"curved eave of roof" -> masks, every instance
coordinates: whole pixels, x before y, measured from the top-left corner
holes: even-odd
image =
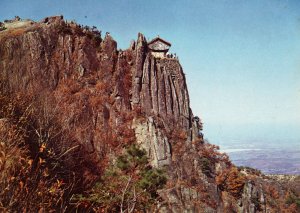
[[[156,52],[165,52],[169,50],[169,48],[161,50],[160,50],[149,48],[151,51]]]
[[[168,45],[169,46],[171,46],[171,43],[159,37],[157,37],[153,39],[149,42],[148,41],[148,45],[149,45],[159,40]]]

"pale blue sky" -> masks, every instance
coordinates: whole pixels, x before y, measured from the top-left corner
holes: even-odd
[[[18,15],[22,18],[30,18],[34,20],[39,20],[46,16],[62,14],[69,20],[75,19],[78,23],[97,27],[104,32],[109,31],[117,42],[120,48],[124,49],[128,47],[131,39],[136,39],[138,31],[144,33],[149,40],[158,34],[172,43],[171,51],[177,53],[186,74],[193,112],[203,118],[205,135],[212,143],[226,143],[226,140],[259,140],[269,142],[276,139],[280,141],[294,139],[300,141],[300,1],[280,0],[191,0],[156,0],[149,1],[111,0],[107,1],[95,0],[76,1],[50,0],[43,1],[37,0],[0,0],[0,20],[8,19]]]

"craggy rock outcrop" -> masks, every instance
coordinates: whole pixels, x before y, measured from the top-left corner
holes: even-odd
[[[123,51],[117,49],[117,44],[108,33],[102,38],[97,30],[84,27],[72,22],[65,21],[62,16],[46,18],[39,22],[17,20],[10,22],[4,23],[5,29],[0,31],[0,88],[2,93],[13,94],[27,94],[42,98],[52,104],[48,110],[57,115],[62,126],[73,133],[73,142],[79,144],[100,159],[108,149],[107,144],[117,148],[122,147],[126,137],[130,141],[128,128],[133,128],[135,139],[148,153],[153,166],[165,168],[169,174],[170,184],[160,192],[162,201],[157,209],[162,212],[224,212],[225,200],[216,183],[216,174],[226,167],[225,164],[205,158],[202,150],[205,146],[200,130],[201,126],[199,119],[194,118],[189,103],[189,97],[185,77],[182,69],[178,60],[173,58],[166,58],[160,59],[153,57],[148,49],[146,39],[142,34],[138,34],[138,39],[132,43],[128,49]],[[260,186],[248,181],[244,186],[244,190],[240,200],[239,207],[234,207],[241,212],[265,212],[265,201],[264,194]],[[256,204],[257,198],[262,205],[258,209]],[[118,141],[121,136],[123,142]]]
[[[84,31],[81,27],[73,23],[66,23],[60,16],[46,18],[39,23],[32,23],[0,32],[1,49],[0,56],[1,60],[0,64],[2,88],[7,91],[25,91],[29,93],[40,93],[45,90],[52,91],[58,90],[67,81],[75,81],[85,88],[92,89],[98,82],[111,84],[108,92],[111,98],[115,99],[114,105],[120,110],[128,111],[139,106],[145,114],[162,117],[165,127],[171,128],[175,125],[187,129],[191,128],[191,116],[187,89],[183,72],[178,61],[173,59],[167,59],[159,61],[152,57],[147,50],[147,43],[143,35],[139,34],[137,42],[132,48],[125,51],[117,51],[117,45],[110,35],[106,35],[103,41],[95,35]],[[130,76],[132,83],[132,88],[124,88],[125,82],[126,75]]]
[[[188,130],[191,126],[191,116],[189,104],[189,98],[184,74],[178,60],[166,58],[164,59],[157,59],[153,57],[147,49],[147,43],[143,35],[139,34],[136,44],[136,65],[134,66],[132,92],[132,101],[133,105],[139,105],[146,114],[151,115],[151,114],[162,117],[165,122],[166,126],[172,125],[170,126],[178,125]]]
[[[247,210],[247,212],[252,213],[258,212],[259,211],[266,212],[266,201],[265,196],[262,189],[262,186],[256,186],[254,182],[249,181],[249,182],[246,183],[244,188],[243,195],[240,202],[240,206],[242,206],[241,210]]]

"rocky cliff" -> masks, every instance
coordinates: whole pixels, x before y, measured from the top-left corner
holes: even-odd
[[[159,60],[151,56],[147,48],[147,43],[143,35],[139,34],[137,41],[133,43],[129,49],[124,51],[117,51],[117,43],[107,34],[103,41],[99,35],[83,29],[74,23],[67,23],[60,17],[50,17],[38,23],[26,22],[20,27],[12,27],[5,31],[1,32],[1,50],[0,54],[1,60],[0,68],[1,72],[1,84],[3,91],[12,92],[21,92],[44,95],[46,91],[54,95],[59,107],[67,107],[68,115],[63,120],[71,120],[78,124],[83,125],[94,126],[85,132],[83,136],[78,136],[77,141],[85,141],[85,146],[97,146],[97,141],[93,137],[93,130],[107,122],[111,125],[118,125],[118,114],[138,110],[150,119],[148,124],[154,128],[158,120],[168,133],[176,127],[185,131],[193,130],[193,117],[189,105],[189,98],[184,75],[178,60],[174,59],[165,59]],[[106,100],[98,105],[92,101],[90,96],[97,97],[97,92]],[[62,89],[70,89],[70,96],[62,97]],[[67,103],[62,98],[75,97]],[[169,147],[167,139],[163,139],[165,147]],[[136,119],[137,135],[140,130]],[[62,88],[69,85],[77,88]],[[84,90],[87,94],[80,94]],[[158,138],[165,137],[159,134]],[[68,121],[68,125],[74,124]],[[158,160],[162,157],[154,157]],[[192,135],[190,131],[190,140]]]
[[[218,152],[216,146],[205,143],[200,132],[202,127],[199,119],[195,118],[190,108],[188,92],[184,73],[178,60],[174,58],[156,58],[151,55],[144,36],[139,34],[137,40],[133,42],[127,50],[118,50],[117,45],[109,33],[102,39],[99,31],[63,20],[63,16],[45,18],[39,22],[17,20],[5,23],[3,28],[0,32],[0,84],[2,93],[14,96],[29,96],[48,104],[43,115],[56,115],[59,126],[65,131],[72,135],[71,143],[75,145],[79,144],[82,149],[86,150],[86,155],[92,156],[94,164],[110,159],[128,143],[137,143],[146,150],[151,163],[154,167],[165,168],[168,174],[169,184],[160,192],[161,200],[156,210],[163,212],[266,212],[273,208],[267,202],[267,196],[262,183],[258,181],[259,177],[254,175],[250,178],[241,178],[241,171],[232,171],[233,166],[225,155]],[[102,170],[86,165],[83,173],[90,177],[84,182],[88,182],[101,174]]]

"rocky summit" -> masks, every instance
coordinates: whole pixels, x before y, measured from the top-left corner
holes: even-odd
[[[149,43],[141,32],[126,50],[119,50],[116,42],[109,33],[102,37],[100,30],[64,20],[62,16],[46,17],[38,22],[18,18],[0,23],[0,133],[1,145],[0,168],[3,172],[0,176],[0,208],[7,212],[26,211],[36,211],[47,212],[53,210],[60,212],[68,211],[99,212],[255,212],[296,212],[300,210],[299,187],[294,187],[298,177],[294,177],[293,181],[280,181],[273,177],[267,176],[254,169],[237,167],[231,163],[227,155],[219,152],[217,147],[205,141],[201,132],[202,126],[200,118],[192,113],[184,72],[177,57],[169,56],[167,51],[171,44],[163,39],[157,38]],[[108,171],[113,171],[125,178],[120,181],[115,176],[109,176]],[[148,161],[136,160],[136,155],[141,157],[144,151]],[[135,166],[127,168],[133,158]],[[10,156],[8,165],[4,160]],[[1,181],[8,177],[10,181]],[[163,174],[165,181],[159,174]]]

